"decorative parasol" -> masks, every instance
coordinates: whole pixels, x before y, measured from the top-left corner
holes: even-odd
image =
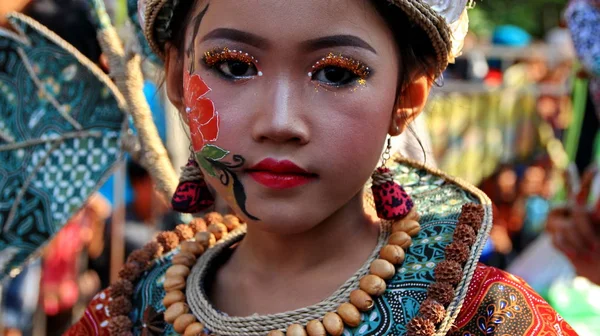
[[[142,92],[143,79],[140,67],[140,57],[130,50],[125,50],[106,14],[102,0],[91,0],[93,15],[97,22],[99,41],[109,60],[113,81],[98,67],[61,38],[30,18],[19,14],[11,14],[9,20],[16,32],[0,29],[0,279],[17,274],[25,262],[36,254],[68,221],[81,208],[92,193],[99,188],[123,157],[123,150],[130,152],[152,175],[159,189],[166,198],[171,196],[177,184],[177,179],[152,121],[151,114]],[[135,136],[128,130],[127,113],[131,115],[139,135]]]

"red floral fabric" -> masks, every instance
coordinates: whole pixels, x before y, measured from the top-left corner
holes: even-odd
[[[483,335],[515,336],[524,335],[553,335],[576,336],[577,334],[562,317],[557,314],[551,307],[520,278],[492,267],[479,265],[470,284],[466,299],[460,313],[455,322],[455,327],[447,334],[452,336]],[[110,315],[107,307],[109,300],[109,290],[105,290],[96,296],[90,304],[81,320],[64,335],[70,336],[89,335],[108,336],[108,319]]]

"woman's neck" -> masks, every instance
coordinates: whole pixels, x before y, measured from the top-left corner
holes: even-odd
[[[370,252],[376,245],[379,228],[376,217],[365,213],[362,192],[354,197],[342,208],[308,231],[297,234],[284,235],[267,232],[255,229],[249,226],[246,236],[237,249],[236,253],[241,262],[257,271],[270,271],[298,273],[317,268],[332,261],[338,262],[349,255],[360,251],[360,247],[367,247],[363,250]],[[364,255],[364,259],[368,258],[368,253]]]
[[[375,216],[365,213],[362,192],[356,196],[341,209],[309,231],[291,235],[280,235],[258,230],[249,226],[247,233],[229,260],[219,268],[209,291],[212,302],[220,310],[234,316],[247,316],[253,314],[268,314],[292,310],[315,304],[330,296],[366,262],[376,247],[380,229]]]

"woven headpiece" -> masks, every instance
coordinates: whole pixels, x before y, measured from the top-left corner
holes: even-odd
[[[450,63],[461,54],[464,39],[468,30],[468,21],[467,8],[472,4],[473,0],[380,0],[385,1],[402,9],[411,20],[422,28],[430,38],[437,55],[437,75],[441,74]],[[151,49],[162,59],[164,55],[164,44],[171,39],[172,33],[171,21],[178,5],[183,0],[138,0],[138,10],[137,15],[139,23]]]

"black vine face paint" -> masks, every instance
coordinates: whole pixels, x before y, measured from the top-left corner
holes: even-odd
[[[195,71],[195,63],[196,65],[195,58],[195,43],[197,35],[199,31],[200,24],[208,9],[210,4],[207,4],[205,8],[192,20],[193,26],[192,37],[186,51],[187,55],[190,60],[189,74],[193,74]]]
[[[229,152],[222,149],[216,146],[210,145],[205,145],[201,152],[196,153],[196,160],[203,168],[208,175],[218,178],[221,184],[228,189],[226,192],[233,195],[233,200],[242,213],[250,219],[256,221],[261,220],[248,212],[246,206],[247,197],[245,188],[236,171],[242,168],[246,161],[241,155],[231,155],[233,162],[228,162],[223,159],[229,156]]]

